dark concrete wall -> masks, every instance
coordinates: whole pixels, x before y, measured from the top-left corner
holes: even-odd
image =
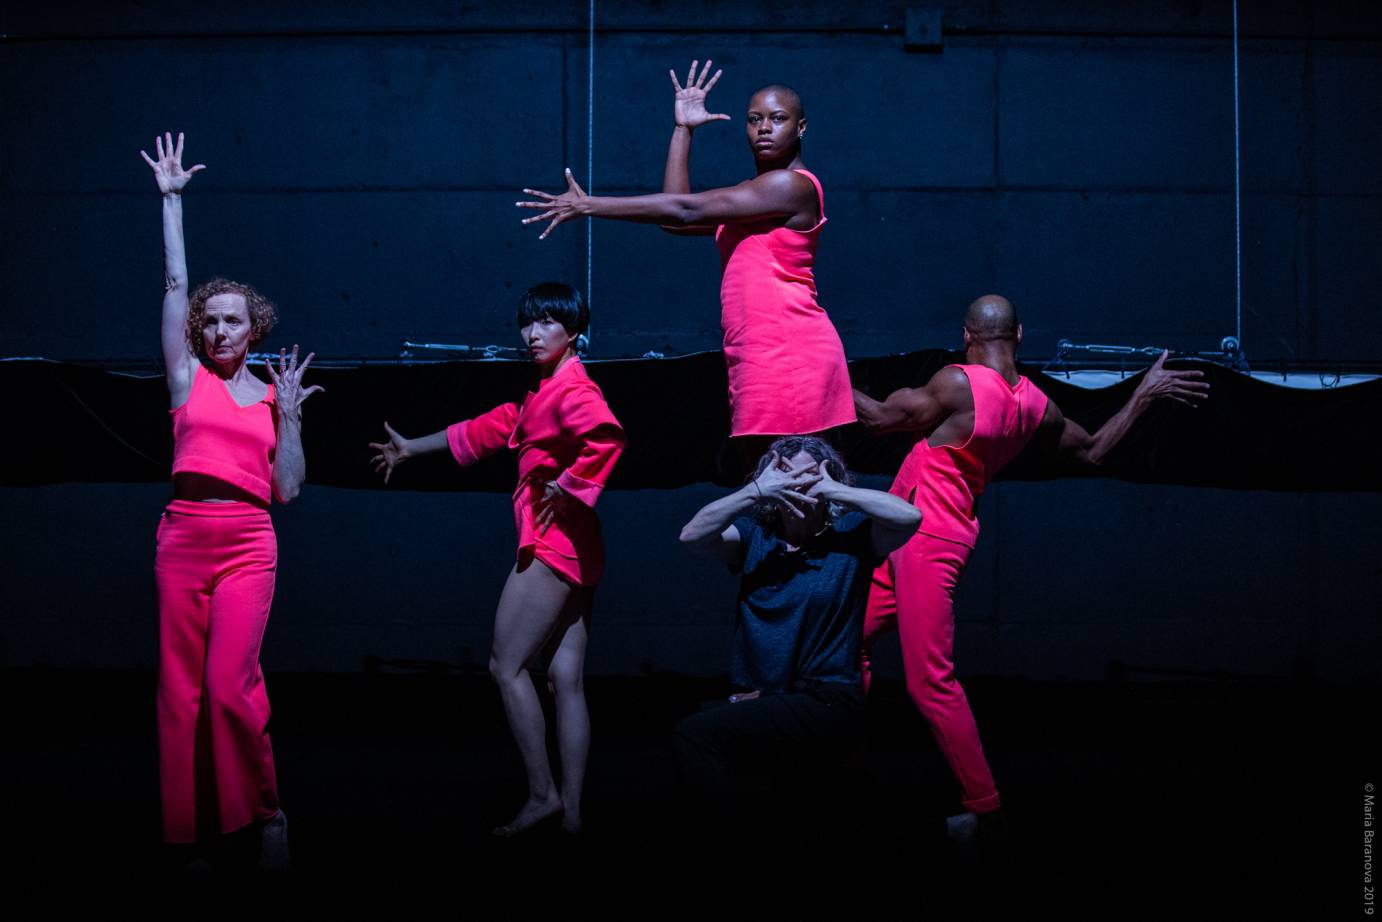
[[[158,199],[138,151],[163,129],[187,132],[189,161],[210,164],[187,193],[186,218],[193,281],[219,273],[253,281],[280,303],[284,320],[271,345],[297,341],[328,356],[393,354],[402,338],[511,343],[514,295],[544,277],[586,280],[586,227],[568,225],[540,244],[510,205],[523,185],[557,188],[565,164],[597,192],[641,192],[657,186],[670,123],[668,69],[710,54],[726,72],[711,100],[736,117],[752,87],[774,80],[797,85],[810,105],[807,162],[824,180],[829,218],[818,269],[822,296],[853,356],[954,343],[958,311],[981,291],[1006,292],[1024,309],[1030,355],[1048,354],[1058,338],[1208,350],[1235,329],[1231,8],[1226,2],[947,4],[944,52],[905,51],[900,3],[706,3],[610,2],[597,4],[593,172],[587,159],[587,4],[245,3],[210,11],[159,1],[6,11],[0,24],[0,354],[154,360],[160,277]],[[1365,676],[1379,641],[1378,497],[1269,495],[1086,482],[1000,485],[986,501],[985,537],[961,597],[960,661],[972,672],[1097,676],[1107,660],[1247,672]],[[1251,360],[1377,361],[1382,353],[1372,300],[1381,278],[1382,28],[1366,4],[1243,4],[1241,56],[1245,344]],[[365,654],[480,663],[510,544],[502,498],[312,491],[277,517],[283,541],[281,589],[265,660],[274,668],[356,669]],[[112,664],[153,661],[150,562],[159,488],[74,486],[0,492],[15,537],[1,594],[3,663]],[[675,529],[713,490],[612,494],[602,501],[612,559],[590,661],[597,672],[659,668],[711,672],[722,664],[732,581],[678,555]],[[605,222],[592,230],[596,355],[716,348],[718,262],[711,244]],[[697,186],[738,182],[751,166],[735,121],[697,133],[692,174]]]

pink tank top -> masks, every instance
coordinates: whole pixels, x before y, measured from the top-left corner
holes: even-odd
[[[843,344],[825,310],[819,305],[813,271],[818,238],[826,222],[821,185],[815,176],[806,170],[796,170],[813,182],[820,200],[821,219],[806,231],[791,230],[769,221],[722,225],[715,232],[723,267],[721,288],[723,347],[727,368],[733,435],[778,435],[814,433],[854,421],[855,415]]]
[[[209,476],[244,490],[268,504],[271,498],[271,472],[276,440],[274,409],[275,392],[271,383],[265,399],[243,408],[233,398],[224,381],[199,363],[196,369],[191,390],[185,403],[171,411],[174,438],[173,475],[184,472]]]
[[[955,365],[968,377],[974,402],[974,429],[962,445],[933,447],[923,438],[919,440],[903,463],[890,491],[914,503],[923,512],[920,532],[973,547],[980,529],[975,510],[980,496],[991,479],[1024,448],[1036,432],[1046,412],[1048,397],[1024,376],[1012,387],[999,373],[984,365]]]

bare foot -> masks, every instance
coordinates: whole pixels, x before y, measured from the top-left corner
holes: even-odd
[[[500,837],[513,837],[552,817],[563,813],[562,801],[554,790],[541,799],[530,796],[513,820],[492,830],[493,834]]]
[[[561,823],[561,828],[563,832],[571,834],[579,834],[582,828],[582,824],[579,809],[572,809],[568,808],[564,810]]]

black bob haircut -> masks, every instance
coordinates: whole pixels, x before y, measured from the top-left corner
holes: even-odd
[[[517,325],[522,327],[548,316],[562,325],[570,336],[574,337],[586,332],[590,321],[589,307],[582,293],[572,286],[561,282],[547,281],[529,288],[520,298],[517,308]]]

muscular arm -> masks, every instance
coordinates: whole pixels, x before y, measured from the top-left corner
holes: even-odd
[[[689,160],[692,137],[692,129],[688,126],[677,124],[674,129],[669,145],[664,171],[662,193],[670,195],[687,195],[691,193],[689,174]],[[664,224],[660,228],[669,233],[681,236],[703,236],[714,233],[713,226],[675,226]]]
[[[587,197],[582,207],[583,213],[594,216],[643,223],[657,223],[676,227],[707,226],[794,215],[809,207],[814,200],[814,189],[806,179],[788,171],[777,170],[733,186],[714,189],[698,193],[665,193],[641,196],[615,197]]]
[[[517,207],[540,210],[541,214],[523,220],[523,224],[551,221],[539,238],[545,238],[557,226],[575,218],[587,216],[676,227],[709,226],[750,221],[773,217],[789,217],[811,212],[815,208],[816,192],[811,182],[796,172],[785,170],[773,170],[734,186],[714,189],[698,193],[661,193],[637,196],[587,196],[567,170],[568,191],[559,196],[528,189],[523,190],[542,199],[517,202]]]
[[[917,431],[927,435],[962,406],[968,383],[964,373],[956,369],[946,368],[938,372],[923,387],[902,389],[892,393],[884,401],[877,401],[857,389],[853,391],[856,413],[860,423],[872,432]]]

